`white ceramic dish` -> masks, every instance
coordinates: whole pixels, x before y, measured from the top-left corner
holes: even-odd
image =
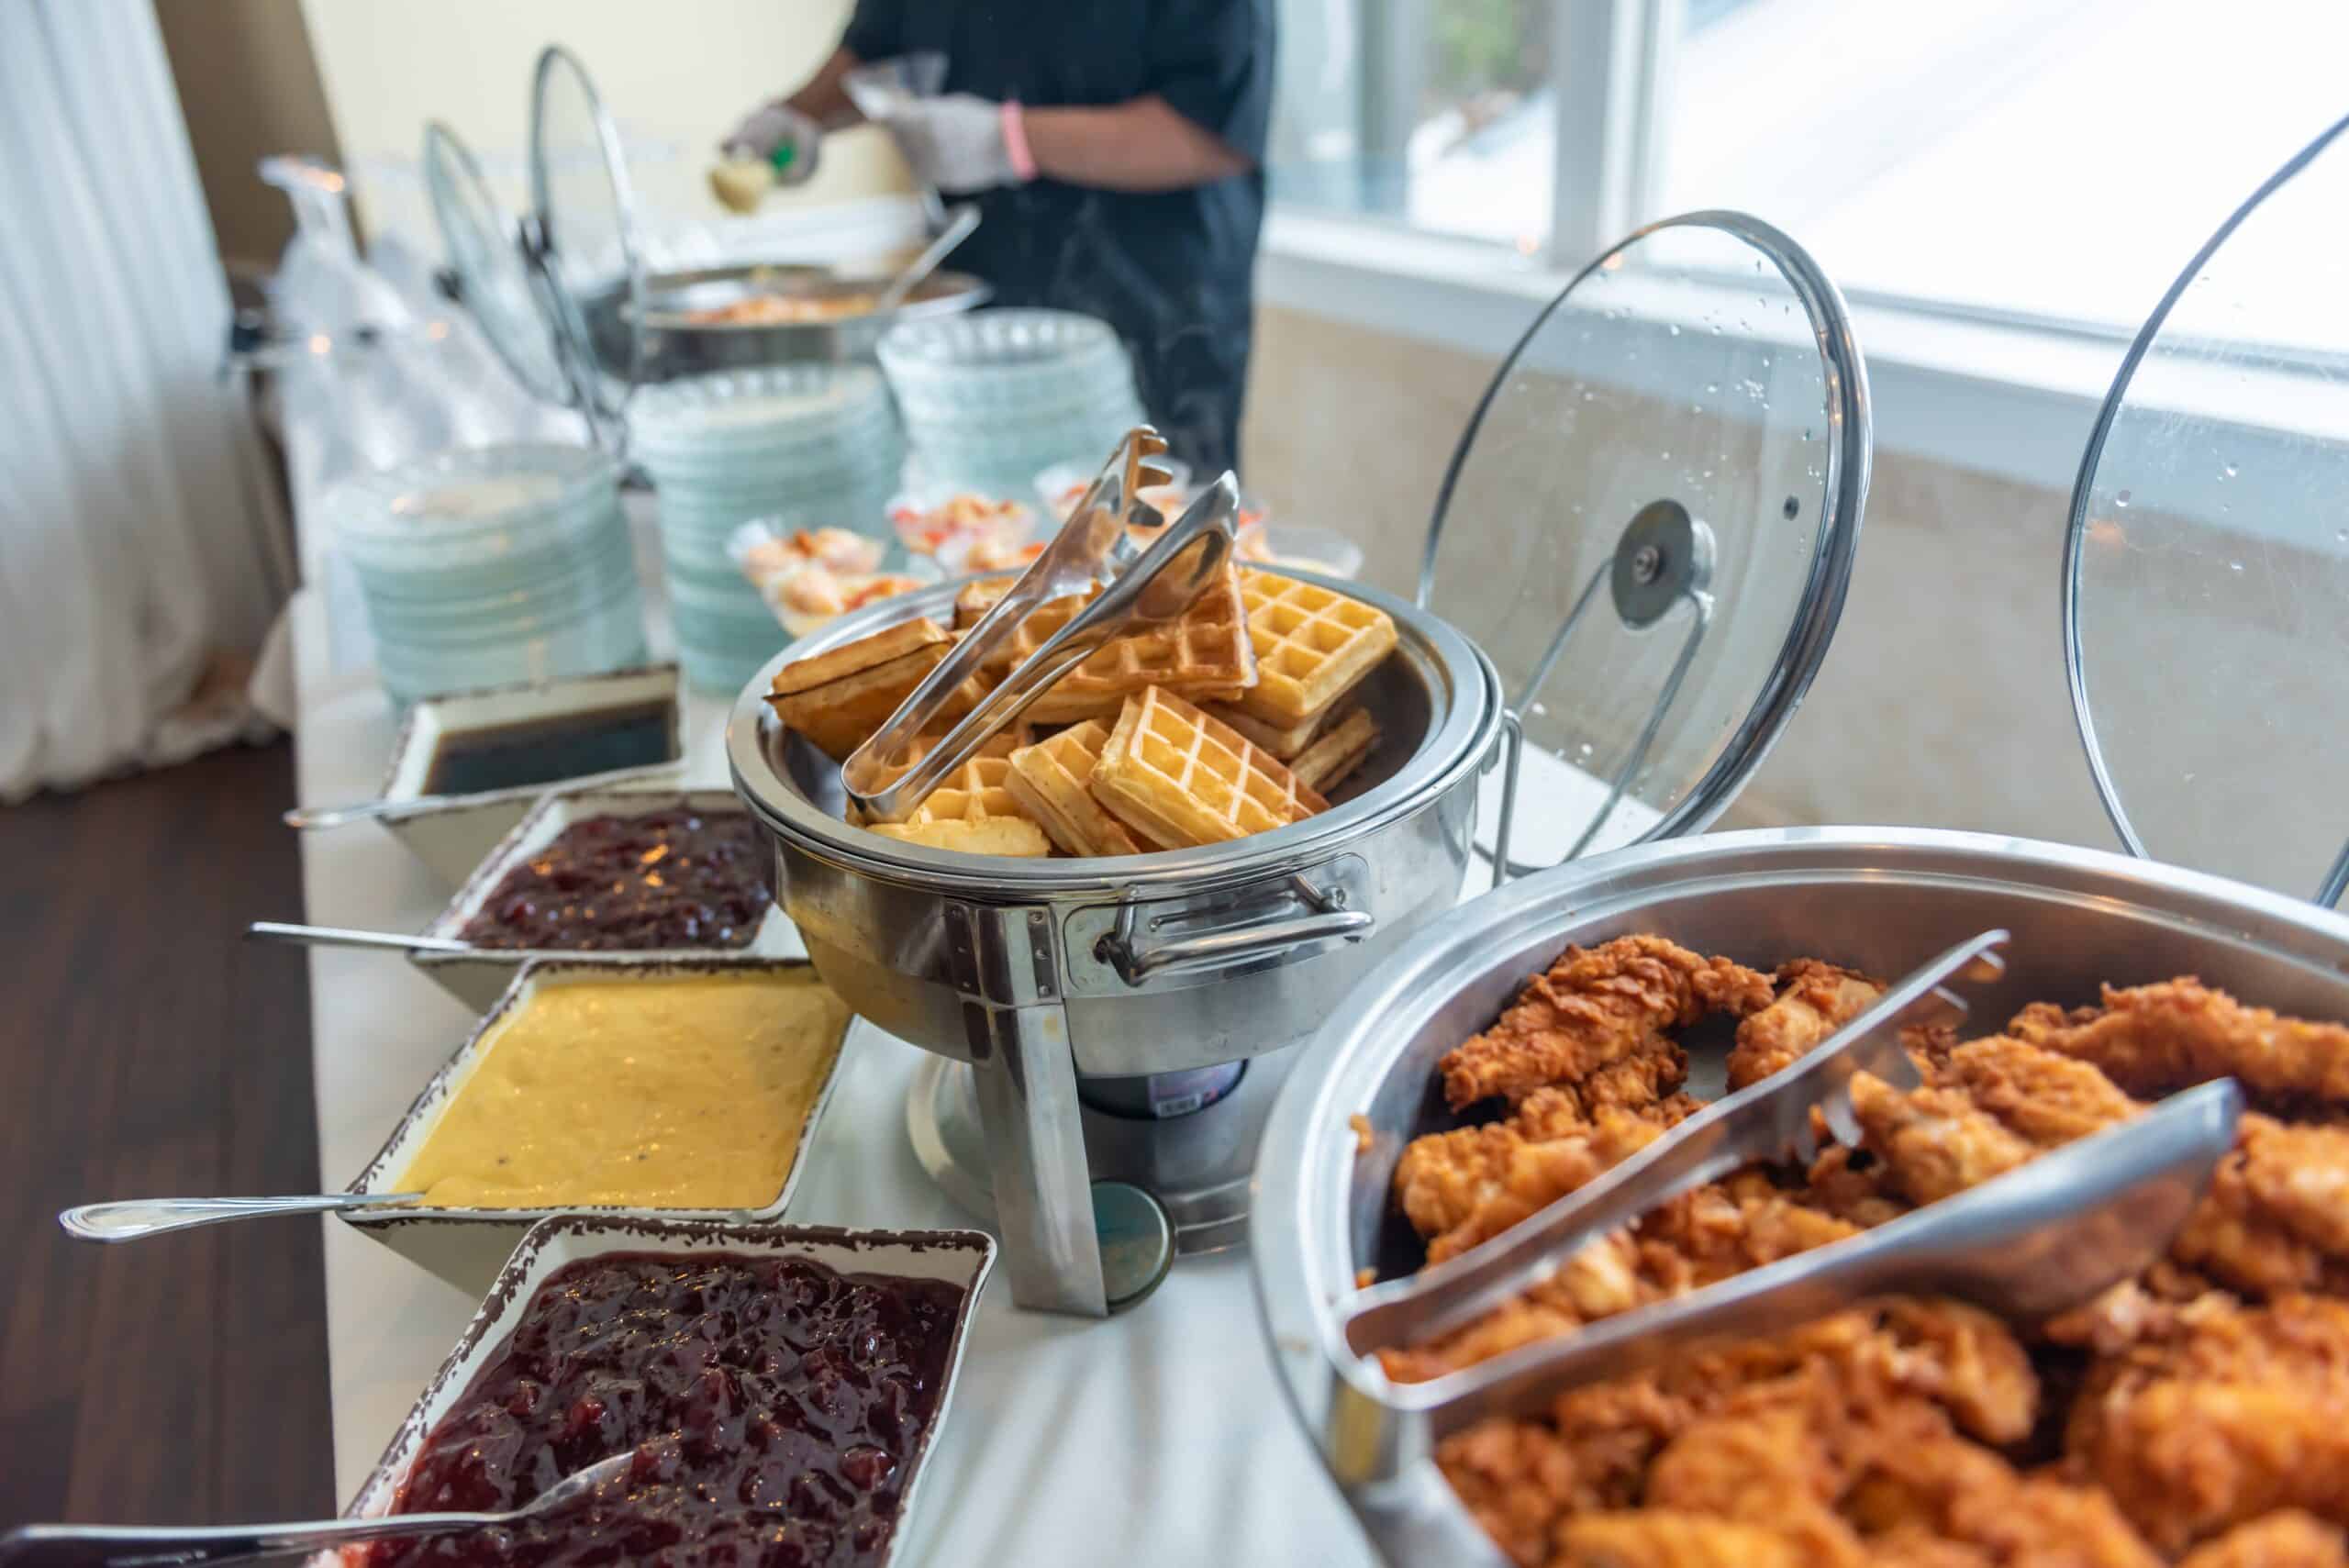
[[[518,821],[480,859],[447,906],[421,934],[429,938],[457,939],[510,869],[535,856],[573,823],[598,816],[632,817],[683,802],[709,813],[739,813],[744,808],[730,789],[681,790],[672,785],[639,783],[626,785],[592,785],[539,793]],[[777,906],[771,904],[749,944],[738,949],[671,949],[629,952],[508,949],[479,950],[468,952],[411,952],[417,966],[476,1011],[492,1006],[529,960],[546,959],[606,964],[666,961],[714,961],[805,956],[797,930]]]
[[[411,804],[382,813],[376,819],[426,865],[452,885],[462,884],[487,853],[550,788],[674,772],[683,764],[682,717],[677,666],[670,663],[540,683],[443,695],[421,699],[409,709],[395,742],[379,799]],[[585,713],[666,702],[670,714],[665,761],[644,767],[471,794],[428,795],[423,791],[440,742],[451,736]]]
[[[578,1262],[618,1252],[685,1257],[716,1252],[805,1258],[840,1272],[949,1281],[964,1288],[937,1407],[927,1434],[908,1461],[896,1529],[879,1562],[887,1568],[913,1522],[926,1462],[948,1419],[974,1308],[993,1264],[996,1244],[979,1231],[854,1231],[816,1227],[716,1225],[705,1222],[567,1216],[547,1219],[528,1231],[488,1288],[485,1298],[460,1340],[424,1390],[345,1512],[350,1517],[376,1517],[389,1512],[428,1436],[503,1346],[538,1287],[555,1271]],[[358,1550],[313,1557],[309,1568],[331,1568],[360,1558]]]
[[[804,1167],[804,1159],[839,1079],[840,1064],[860,1021],[852,1015],[824,1082],[809,1109],[790,1169],[773,1201],[751,1210],[696,1210],[605,1206],[504,1209],[410,1207],[342,1212],[344,1220],[419,1265],[471,1292],[484,1289],[529,1227],[558,1213],[604,1216],[616,1224],[679,1219],[750,1223],[771,1221],[784,1214]],[[694,973],[790,973],[808,970],[806,960],[672,959],[646,958],[617,963],[540,961],[524,967],[460,1048],[429,1080],[369,1164],[344,1190],[359,1195],[402,1191],[396,1184],[483,1059],[484,1044],[495,1027],[544,988],[583,982],[608,982],[627,974],[659,981]]]

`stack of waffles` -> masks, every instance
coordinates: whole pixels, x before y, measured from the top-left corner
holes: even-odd
[[[1385,612],[1335,592],[1264,572],[1232,570],[1176,624],[1115,639],[1054,683],[1025,711],[1021,727],[1000,735],[896,821],[866,823],[877,834],[931,847],[996,855],[1124,855],[1208,844],[1277,828],[1328,808],[1327,793],[1356,771],[1379,740],[1375,721],[1351,695],[1396,646],[1396,627]],[[779,671],[769,700],[784,722],[838,761],[872,735],[1000,595],[1000,586],[975,584],[956,600],[952,630],[924,618],[906,623]],[[1037,609],[950,704],[939,722],[950,725],[1085,605],[1086,596],[1070,596]]]

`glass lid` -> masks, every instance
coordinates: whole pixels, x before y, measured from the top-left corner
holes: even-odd
[[[1521,786],[1542,809],[1520,815],[1512,860],[1519,873],[1633,841],[1699,830],[1726,806],[1792,715],[1825,652],[1842,607],[1862,517],[1871,443],[1865,375],[1840,295],[1806,253],[1776,228],[1738,214],[1704,212],[1644,228],[1586,268],[1544,310],[1501,366],[1456,450],[1438,499],[1421,573],[1419,602],[1476,639],[1493,658],[1527,741]]]
[[[553,300],[557,323],[572,350],[587,407],[600,424],[616,426],[641,368],[640,321],[646,281],[633,245],[634,201],[618,131],[580,61],[562,46],[549,46],[538,59],[532,99],[530,172],[544,273]]]
[[[549,317],[532,284],[516,224],[495,199],[471,149],[445,124],[428,123],[423,137],[422,165],[429,199],[464,304],[479,324],[493,349],[528,392],[542,400],[567,405],[573,399]]]
[[[2076,717],[2108,813],[2130,851],[2333,906],[2349,876],[2349,815],[2332,790],[2349,772],[2338,716],[2349,711],[2349,295],[2340,287],[2337,239],[2349,179],[2348,119],[2332,126],[2259,187],[2188,264],[2134,340],[2100,412],[2073,493],[2063,580],[2065,652]]]

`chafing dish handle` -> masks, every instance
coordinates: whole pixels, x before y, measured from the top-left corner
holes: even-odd
[[[1375,918],[1370,912],[1345,908],[1346,894],[1342,885],[1323,891],[1300,873],[1290,879],[1289,903],[1308,912],[1265,919],[1248,917],[1223,929],[1152,941],[1141,918],[1140,904],[1129,902],[1121,909],[1115,929],[1097,943],[1097,956],[1110,965],[1129,986],[1140,986],[1154,973],[1175,969],[1223,965],[1278,953],[1307,943],[1335,939],[1359,942],[1375,928]]]

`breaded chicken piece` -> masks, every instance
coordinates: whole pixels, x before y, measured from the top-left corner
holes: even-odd
[[[2335,1524],[2349,1524],[2349,1305],[2325,1297],[2287,1296],[2262,1307],[2205,1309],[2186,1313],[2175,1335],[2097,1362],[2070,1411],[2064,1440],[2070,1470],[2103,1487],[2155,1547],[2175,1554],[2204,1538],[2280,1509],[2299,1507]]]
[[[1819,960],[1798,959],[1781,966],[1775,976],[1780,991],[1772,1004],[1741,1021],[1726,1065],[1728,1090],[1742,1089],[1787,1066],[1828,1039],[1879,998],[1885,989],[1881,983]]]
[[[2208,1192],[2173,1243],[2172,1257],[2236,1290],[2263,1297],[2321,1288],[2349,1290],[2349,1129],[2332,1127],[2295,1127],[2253,1112],[2243,1117],[2237,1146],[2221,1161]]]
[[[1430,1238],[1428,1262],[1441,1262],[1501,1232],[1582,1185],[1663,1134],[1667,1123],[1631,1112],[1605,1107],[1589,1122],[1537,1095],[1517,1115],[1503,1122],[1424,1137],[1409,1144],[1397,1162],[1394,1189],[1406,1216],[1420,1234]]]
[[[2145,1097],[2165,1094],[2221,1076],[2235,1076],[2253,1095],[2270,1100],[2320,1100],[2335,1106],[2349,1104],[2349,1027],[2280,1017],[2270,1009],[2244,1006],[2226,994],[2187,977],[2128,989],[2103,988],[2101,1008],[2067,1012],[2050,1004],[2035,1004],[2011,1022],[2009,1034],[2096,1064],[2122,1089]]]
[[[2106,1493],[2099,1489],[2032,1476],[2009,1488],[1964,1491],[1954,1498],[1948,1530],[1950,1537],[1985,1549],[1993,1562],[2009,1568],[2161,1568],[2162,1560]]]
[[[1923,1087],[1904,1095],[1867,1073],[1854,1075],[1851,1092],[1868,1151],[1886,1162],[1891,1179],[1909,1200],[1921,1205],[1940,1200],[2018,1167],[2035,1155],[2126,1119],[2143,1108],[2089,1065],[2011,1038],[1991,1037],[1958,1046]]]
[[[2299,1509],[2287,1509],[2235,1528],[2186,1554],[2178,1568],[2349,1568],[2349,1547],[2343,1530]]]
[[[1823,1148],[1804,1176],[1801,1197],[1804,1204],[1864,1229],[1879,1225],[1909,1211],[1913,1206],[1897,1190],[1886,1162],[1865,1151],[1831,1143]]]
[[[1551,1568],[1845,1568],[1867,1562],[1854,1540],[1847,1555],[1821,1556],[1815,1541],[1768,1526],[1746,1524],[1709,1516],[1650,1507],[1630,1512],[1586,1514],[1568,1518],[1559,1528]]]
[[[1778,1405],[1753,1414],[1726,1413],[1694,1421],[1658,1455],[1649,1472],[1643,1503],[1650,1508],[1717,1518],[1770,1529],[1800,1545],[1805,1562],[1862,1562],[1859,1537],[1833,1508],[1846,1481],[1845,1465],[1831,1440],[1832,1424],[1807,1404]]]
[[[1742,1018],[1767,1006],[1774,996],[1768,978],[1722,958],[1707,959],[1656,936],[1631,934],[1587,950],[1571,946],[1548,972],[1531,980],[1496,1024],[1444,1056],[1439,1067],[1447,1102],[1456,1109],[1493,1095],[1522,1096],[1544,1085],[1581,1082],[1609,1063],[1632,1053],[1663,1030],[1687,1026],[1710,1011],[1727,1011]]]

